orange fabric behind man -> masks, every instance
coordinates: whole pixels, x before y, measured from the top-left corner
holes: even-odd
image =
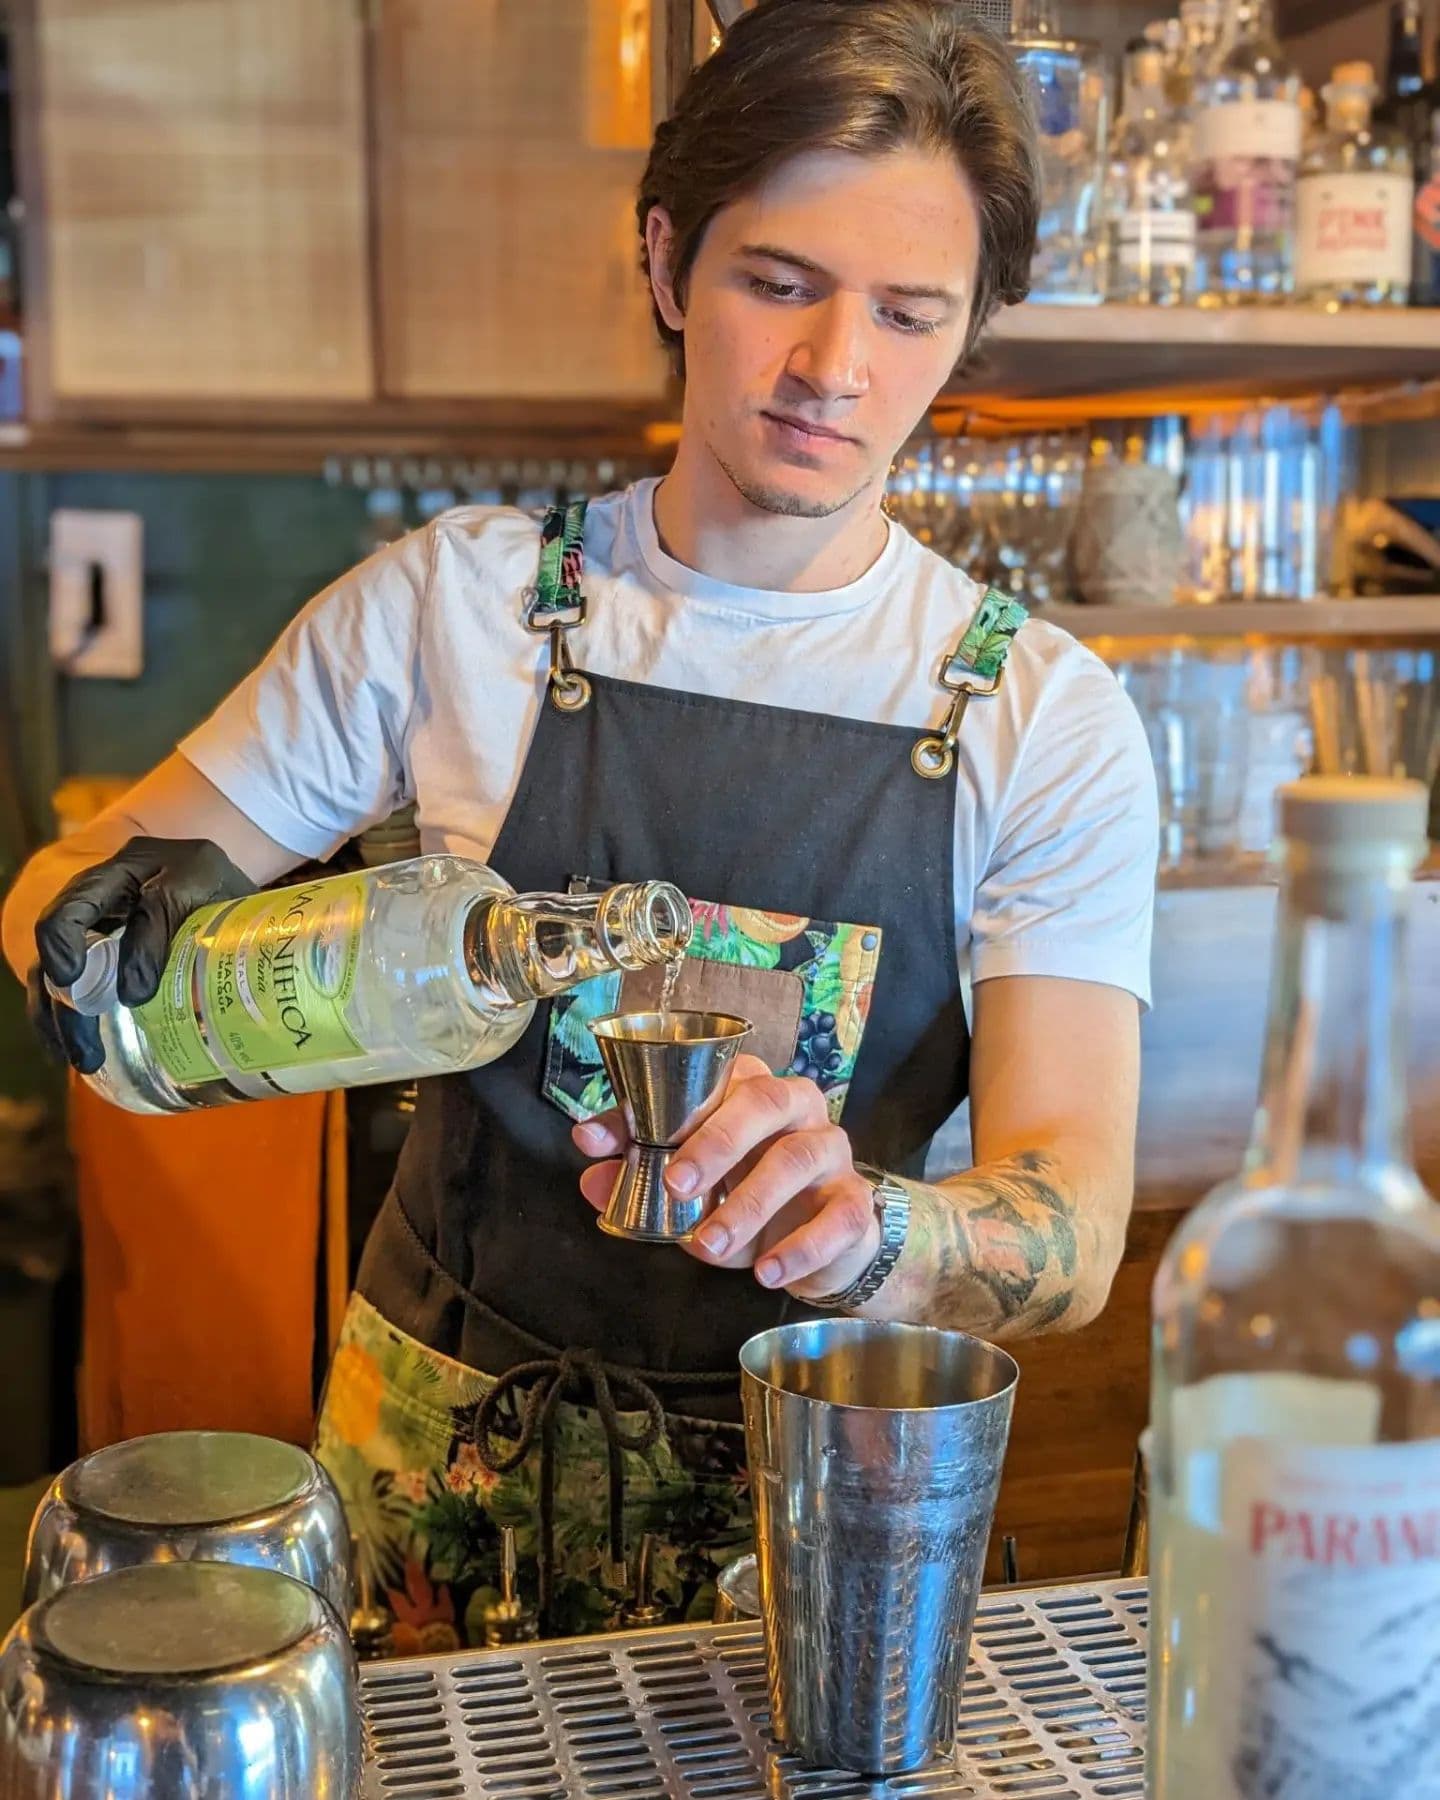
[[[71,1128],[82,1229],[84,1300],[79,1406],[82,1450],[152,1431],[198,1427],[244,1430],[306,1443],[312,1426],[312,1370],[325,1102],[318,1094],[160,1119],[126,1113],[76,1081],[71,1089]]]

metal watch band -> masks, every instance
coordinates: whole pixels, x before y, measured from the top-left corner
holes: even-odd
[[[853,1309],[866,1303],[878,1292],[897,1264],[906,1242],[910,1216],[910,1196],[903,1184],[881,1171],[856,1162],[855,1168],[872,1186],[881,1237],[879,1250],[869,1266],[846,1289],[807,1301],[811,1306],[839,1309]]]

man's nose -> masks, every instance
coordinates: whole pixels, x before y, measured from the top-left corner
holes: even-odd
[[[817,397],[827,400],[858,396],[867,390],[870,334],[874,328],[868,304],[863,297],[839,292],[804,310],[802,332],[787,361],[787,372],[810,388]]]

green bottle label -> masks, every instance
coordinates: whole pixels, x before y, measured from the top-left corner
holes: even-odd
[[[134,1010],[152,1054],[172,1080],[183,1086],[215,1080],[222,1073],[210,1054],[197,1015],[198,994],[195,983],[198,931],[224,909],[224,903],[203,909],[185,920],[172,945],[157,995]]]
[[[230,1065],[251,1074],[352,1057],[363,1050],[344,1016],[354,993],[366,903],[366,882],[359,876],[333,878],[205,908],[186,921],[176,939],[156,998],[137,1011],[157,1059],[177,1083],[212,1080],[224,1071],[210,1044]]]

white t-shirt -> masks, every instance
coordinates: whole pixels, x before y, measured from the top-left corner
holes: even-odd
[[[310,601],[259,666],[179,748],[259,828],[301,857],[319,857],[413,799],[424,849],[487,859],[512,801],[544,695],[549,640],[524,628],[522,593],[536,574],[538,522],[517,509],[478,506],[455,509],[376,554]],[[954,868],[957,951],[962,981],[1018,974],[1061,976],[1120,986],[1147,1003],[1157,816],[1153,770],[1138,715],[1106,666],[1065,632],[1034,618],[1017,634],[998,696],[971,702],[959,736]],[[690,570],[660,548],[653,520],[653,479],[590,503],[585,534],[588,621],[570,639],[577,664],[596,673],[698,693],[906,726],[918,734],[939,724],[947,707],[937,674],[977,606],[984,590],[893,523],[881,557],[855,583],[820,594],[742,589]]]

